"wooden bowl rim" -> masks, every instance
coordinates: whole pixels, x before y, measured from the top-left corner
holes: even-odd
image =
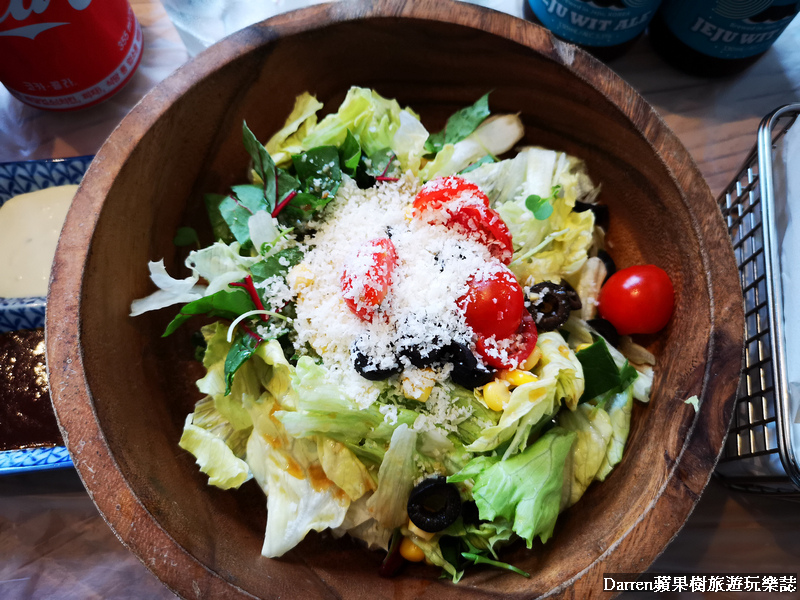
[[[708,274],[711,331],[701,392],[702,403],[663,488],[637,522],[587,568],[543,595],[559,595],[578,583],[586,594],[599,591],[605,566],[624,564],[631,570],[645,570],[681,528],[707,483],[721,451],[731,414],[731,404],[738,382],[739,363],[721,361],[715,355],[716,344],[742,344],[744,319],[742,308],[718,300],[740,286],[736,265],[719,209],[690,155],[653,109],[609,68],[577,48],[554,39],[549,32],[531,23],[465,3],[426,1],[419,2],[359,0],[311,7],[254,25],[218,43],[212,52],[204,52],[178,70],[144,97],[111,135],[96,156],[73,203],[60,239],[51,277],[46,323],[47,359],[53,402],[65,441],[85,487],[116,536],[173,592],[187,596],[193,592],[188,582],[203,578],[203,589],[212,594],[255,597],[199,562],[170,536],[140,502],[118,466],[99,423],[83,366],[81,302],[85,269],[102,205],[117,173],[124,166],[134,147],[128,140],[137,140],[197,81],[224,67],[231,60],[295,33],[370,18],[409,18],[450,23],[496,35],[527,47],[562,66],[598,91],[633,123],[669,171],[693,222],[694,233],[706,242],[699,251]],[[631,543],[639,531],[657,540],[646,554],[608,564],[607,559]],[[693,472],[683,464],[687,451],[709,459]],[[729,381],[716,396],[705,397],[711,376]],[[664,512],[679,521],[679,526],[660,528],[656,519]],[[77,421],[85,426],[80,440],[71,436],[68,425]],[[122,496],[108,497],[99,492],[110,483]],[[707,430],[712,439],[696,435],[699,428]]]

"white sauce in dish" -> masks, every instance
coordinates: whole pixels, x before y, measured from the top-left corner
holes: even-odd
[[[61,229],[78,186],[73,184],[52,187],[16,196],[10,199],[0,207],[0,297],[15,297],[46,296],[50,271]]]

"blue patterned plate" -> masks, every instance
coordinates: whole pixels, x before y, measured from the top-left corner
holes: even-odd
[[[57,185],[79,184],[93,156],[84,156],[71,158],[0,163],[0,207],[13,196]],[[47,447],[4,451],[0,451],[0,474],[73,466],[65,447]],[[45,297],[11,298],[0,298],[0,332],[43,327],[46,301]]]

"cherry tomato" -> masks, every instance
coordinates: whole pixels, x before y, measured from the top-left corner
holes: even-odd
[[[476,343],[476,349],[485,364],[496,369],[515,369],[526,360],[534,350],[538,337],[538,333],[532,316],[525,310],[518,330],[508,338],[500,338],[496,336],[486,337],[478,336]]]
[[[397,255],[393,242],[388,238],[377,238],[368,241],[360,247],[354,258],[345,269],[341,277],[341,284],[343,299],[353,313],[366,322],[372,322],[374,315],[386,296],[392,281],[392,274],[397,262]]]
[[[459,300],[459,305],[464,308],[467,325],[479,336],[488,337],[494,335],[499,338],[507,338],[517,331],[526,310],[524,306],[524,296],[523,291],[512,272],[503,266],[490,275],[481,277],[474,276],[468,281],[469,289],[466,295]]]
[[[459,208],[457,212],[453,213],[448,221],[447,225],[456,229],[468,236],[474,238],[489,248],[490,253],[504,264],[510,264],[513,256],[512,238],[506,225],[497,212],[490,208],[477,204],[475,205],[466,205]]]
[[[422,186],[413,203],[415,214],[419,214],[428,210],[439,210],[445,205],[457,200],[467,203],[480,203],[489,206],[489,199],[480,189],[477,185],[455,176],[434,179]]]
[[[414,215],[419,218],[426,218],[430,224],[441,224],[455,229],[487,246],[493,256],[505,264],[510,264],[513,254],[512,239],[509,230],[497,212],[489,207],[489,199],[477,185],[455,176],[431,180],[423,186],[413,202]]]
[[[654,333],[665,327],[671,317],[674,307],[674,290],[671,280],[665,271],[654,265],[636,265],[618,271],[610,277],[601,289],[598,300],[598,308],[601,316],[613,324],[621,335]]]

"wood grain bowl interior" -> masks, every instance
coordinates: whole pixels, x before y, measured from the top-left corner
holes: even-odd
[[[74,204],[59,245],[48,304],[47,351],[55,408],[73,459],[93,499],[117,535],[170,588],[185,597],[528,598],[543,595],[584,598],[602,595],[602,573],[644,571],[680,528],[707,482],[726,432],[740,364],[743,321],[737,271],[723,224],[709,191],[684,148],[644,101],[602,64],[556,41],[541,28],[469,5],[428,2],[360,2],[312,8],[249,28],[213,47],[156,88],[130,114],[97,155]],[[553,540],[529,550],[520,545],[508,549],[502,557],[535,575],[529,580],[499,571],[479,570],[455,586],[438,579],[438,569],[415,566],[393,581],[376,577],[381,554],[367,552],[352,541],[314,534],[281,560],[260,557],[266,515],[264,498],[252,481],[233,493],[209,487],[190,455],[177,448],[184,419],[199,396],[193,383],[200,374],[188,338],[190,328],[168,339],[159,337],[173,310],[129,319],[130,301],[151,292],[146,263],[164,257],[173,274],[181,261],[171,242],[178,225],[201,222],[203,192],[222,192],[243,178],[248,161],[239,135],[243,118],[262,141],[280,127],[297,94],[308,89],[329,106],[336,106],[350,85],[368,86],[417,110],[432,131],[452,112],[490,90],[494,112],[520,112],[526,127],[526,142],[563,150],[584,158],[612,213],[609,241],[618,264],[655,263],[669,271],[676,288],[677,310],[667,330],[645,341],[660,355],[651,404],[636,407],[624,461],[604,484],[594,484],[581,501],[561,516]],[[698,414],[682,401],[695,393],[703,398]]]

